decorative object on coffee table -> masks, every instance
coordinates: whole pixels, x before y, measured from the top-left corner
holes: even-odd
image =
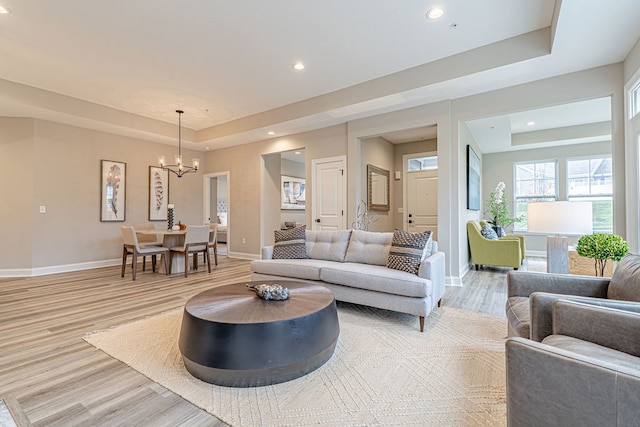
[[[274,300],[281,301],[289,299],[289,292],[288,288],[283,287],[279,284],[272,284],[263,283],[259,284],[247,284],[246,286],[256,292],[257,296],[267,301],[270,300]]]

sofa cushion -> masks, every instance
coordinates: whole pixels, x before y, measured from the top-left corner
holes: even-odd
[[[297,259],[293,260],[285,259],[272,259],[268,260],[255,260],[251,262],[251,272],[268,275],[289,277],[293,279],[320,280],[322,268],[334,262],[329,261],[308,259]]]
[[[432,284],[430,280],[419,277],[413,274],[388,268],[384,266],[379,266],[345,262],[338,265],[335,264],[323,266],[320,273],[320,279],[328,283],[381,292],[412,297],[423,297],[430,296],[432,292]]]
[[[340,262],[344,261],[351,234],[351,230],[332,231],[308,231],[305,232],[306,238],[306,251],[308,258],[314,259],[335,261]]]
[[[389,251],[393,237],[393,233],[389,232],[373,232],[357,230],[352,231],[344,261],[349,262],[366,264],[383,266],[387,265]]]
[[[616,267],[607,290],[607,298],[630,301],[636,301],[640,302],[640,255],[631,254],[627,254],[620,261]]]
[[[274,233],[274,237],[275,241],[273,253],[273,259],[303,259],[307,258],[306,250],[305,237],[306,226],[302,226],[286,230],[276,230]]]
[[[414,274],[417,274],[421,262],[424,254],[426,245],[431,235],[431,231],[427,231],[422,233],[414,233],[396,229],[393,235],[392,243],[388,257],[387,267],[398,270]]]

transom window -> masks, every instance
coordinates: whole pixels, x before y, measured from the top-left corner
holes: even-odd
[[[523,219],[514,225],[514,230],[527,231],[527,207],[529,203],[544,201],[553,201],[557,199],[556,171],[556,161],[546,161],[542,162],[515,163],[515,216]]]
[[[612,157],[607,155],[598,157],[578,159],[569,159],[567,162],[567,193],[569,201],[591,201],[593,210],[593,229],[594,233],[609,233],[613,232],[613,198]]]
[[[414,171],[429,170],[437,169],[437,156],[428,156],[426,157],[416,158],[412,158],[408,160],[407,166],[407,170],[410,172]]]

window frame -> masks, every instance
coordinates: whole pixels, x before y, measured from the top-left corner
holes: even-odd
[[[613,153],[601,154],[585,156],[571,157],[566,158],[566,199],[569,201],[593,201],[610,200],[612,212],[611,215],[611,229],[599,229],[595,227],[596,217],[594,214],[593,218],[594,232],[605,233],[613,233],[613,205],[614,201],[613,186]],[[595,160],[593,159],[609,159],[611,162],[611,192],[609,193],[591,194],[592,188],[591,176],[588,177],[589,189],[589,194],[571,195],[570,186],[569,163],[573,161]]]

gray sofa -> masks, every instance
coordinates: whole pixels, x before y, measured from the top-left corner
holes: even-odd
[[[437,242],[433,241],[430,247],[426,250],[417,275],[386,267],[393,236],[392,232],[385,233],[356,230],[344,230],[340,231],[306,231],[305,238],[307,259],[272,259],[273,245],[262,248],[262,259],[251,262],[252,280],[294,280],[317,284],[321,283],[333,292],[337,300],[406,313],[419,316],[420,331],[424,326],[424,318],[439,304],[445,290],[445,262],[444,253],[438,251]]]
[[[593,305],[597,305],[626,310],[635,310],[640,300],[640,256],[635,254],[627,254],[617,265],[612,277],[595,277],[515,271],[510,271],[507,275],[507,289],[506,315],[508,320],[509,336],[518,336],[539,341],[551,333],[550,326],[551,310],[553,302],[559,298],[568,299]],[[537,318],[543,318],[543,322],[533,322]]]
[[[507,421],[509,426],[640,426],[640,313],[631,312],[560,299],[552,301],[551,316],[532,319],[532,328],[552,331],[540,342],[520,337],[509,338],[506,343],[507,403]]]

